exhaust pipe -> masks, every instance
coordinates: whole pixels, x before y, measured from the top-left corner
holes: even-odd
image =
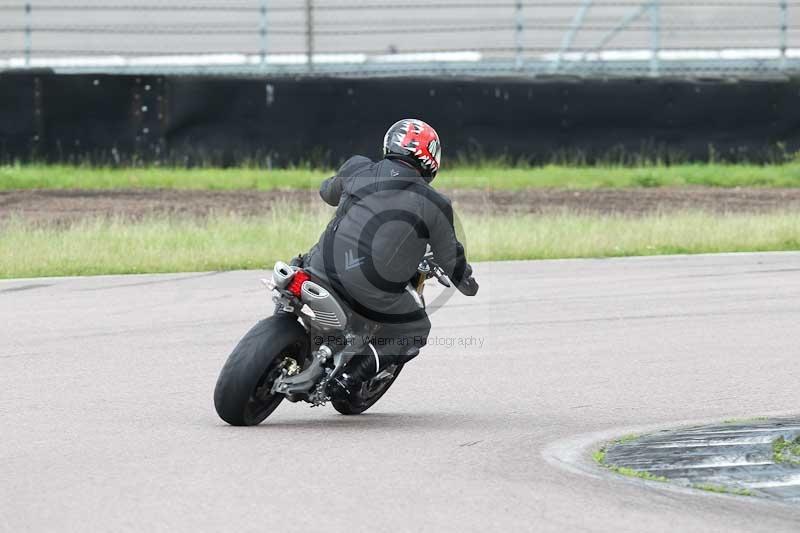
[[[347,320],[347,316],[342,308],[337,301],[326,289],[310,280],[304,282],[301,289],[301,301],[310,308],[314,315],[312,319],[318,327],[324,330],[340,330],[345,327]]]
[[[278,261],[275,265],[273,270],[272,277],[275,286],[280,289],[285,289],[295,274],[295,269],[282,261]]]

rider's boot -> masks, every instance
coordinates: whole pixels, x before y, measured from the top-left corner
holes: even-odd
[[[331,398],[336,399],[350,399],[353,393],[359,391],[364,383],[377,376],[383,370],[393,365],[405,364],[418,355],[420,351],[418,347],[412,347],[404,355],[379,355],[373,348],[364,354],[360,354],[354,357],[343,370],[341,374],[331,382]]]

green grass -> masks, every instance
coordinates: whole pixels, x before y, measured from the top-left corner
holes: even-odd
[[[614,444],[620,445],[618,444],[624,444],[632,442],[636,440],[641,436],[637,434],[627,434],[615,440]]]
[[[788,441],[782,436],[773,441],[772,445],[773,453],[773,461],[777,464],[787,464],[800,466],[800,437],[795,438],[794,440]]]
[[[663,476],[658,476],[646,471],[637,470],[627,467],[623,467],[606,462],[606,448],[605,446],[592,453],[593,460],[601,466],[621,475],[650,481],[665,482],[669,482],[669,479]],[[752,496],[753,494],[749,489],[745,488],[727,487],[718,485],[706,484],[695,484],[691,486],[697,489],[711,492],[737,495],[742,496]],[[627,435],[613,441],[613,445],[623,444],[635,440],[639,435]]]
[[[222,169],[211,168],[179,169],[154,167],[144,168],[94,168],[78,166],[52,165],[12,165],[0,167],[0,190],[31,189],[122,189],[135,188],[154,189],[242,190],[255,189],[264,190],[284,188],[315,189],[330,173],[325,171],[304,169],[290,169],[269,171],[250,168]]]
[[[768,420],[768,417],[762,416],[755,416],[757,417],[743,418],[732,418],[723,420],[723,424],[739,424],[754,423]]]
[[[441,188],[518,189],[541,187],[572,188],[674,187],[679,186],[748,187],[800,187],[800,160],[788,163],[768,165],[688,164],[670,166],[654,164],[636,167],[618,166],[572,166],[550,165],[539,167],[518,166],[512,167],[495,164],[482,164],[444,169],[436,183]],[[47,165],[0,165],[0,190],[31,189],[92,189],[159,188],[219,190],[235,190],[248,189],[267,190],[281,188],[316,189],[321,180],[331,175],[331,170],[296,168],[273,170],[250,168],[210,168],[184,169],[153,167],[141,168],[94,168],[82,166]]]
[[[90,219],[65,226],[42,225],[33,226],[18,219],[7,221],[0,232],[0,278],[246,269],[265,268],[280,258],[285,260],[310,247],[319,237],[332,213],[328,208],[304,209],[285,204],[276,206],[268,215],[254,217],[220,214],[204,218],[156,217],[136,222],[120,219]],[[463,218],[462,238],[471,261],[492,260],[570,258],[717,252],[800,250],[800,213],[753,215],[715,215],[696,212],[635,217],[564,214],[515,216],[489,215],[471,215]]]
[[[604,447],[600,449],[595,451],[592,456],[594,461],[601,465],[605,465],[606,452]]]
[[[542,216],[524,215],[513,218],[489,215],[465,216],[463,223],[469,257],[474,260],[510,260],[681,254],[758,251],[800,250],[800,212],[758,215],[715,215],[696,212],[674,214],[652,215],[636,218],[619,215],[596,216],[568,214]]]
[[[121,219],[89,219],[64,227],[43,226],[35,227],[13,220],[0,233],[0,278],[75,275],[85,275],[250,269],[264,268],[279,259],[287,260],[310,247],[324,229],[327,217],[323,212],[309,214],[293,209],[275,209],[270,216],[251,218],[229,215],[212,216],[205,219],[177,217],[157,217],[134,223]]]
[[[745,488],[727,487],[725,486],[709,484],[693,484],[692,488],[720,494],[729,494],[741,496],[753,496],[752,490]]]
[[[627,188],[650,187],[704,186],[721,187],[800,187],[800,163],[795,162],[779,165],[685,164],[672,166],[658,165],[647,165],[635,167],[619,166],[571,166],[549,165],[542,167],[527,167],[507,168],[492,166],[465,167],[442,171],[442,181],[437,181],[437,185],[443,187],[518,189],[537,187],[564,188]]]
[[[649,481],[665,482],[669,481],[666,477],[654,475],[648,472],[633,469],[626,467],[621,467],[613,465],[606,465],[611,471],[624,476],[637,478]]]
[[[614,465],[606,462],[606,448],[604,447],[593,453],[593,459],[600,465],[618,474],[628,477],[632,477],[649,481],[667,482],[669,480],[666,477],[654,475],[645,471],[636,470],[631,468]],[[621,442],[629,442],[622,440],[626,438],[624,437],[613,442],[618,445]]]

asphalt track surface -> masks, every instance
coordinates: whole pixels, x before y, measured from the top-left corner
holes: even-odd
[[[412,531],[798,531],[799,507],[751,498],[700,493],[615,476],[594,466],[588,454],[604,439],[646,429],[756,415],[789,413],[797,406],[800,341],[800,253],[781,253],[602,260],[484,263],[475,268],[483,287],[474,300],[456,294],[432,316],[434,341],[373,410],[360,417],[343,417],[331,409],[284,402],[266,423],[254,428],[230,428],[216,417],[211,398],[218,371],[237,339],[271,308],[254,272],[0,281],[0,531]],[[449,339],[473,339],[474,345],[448,347]]]

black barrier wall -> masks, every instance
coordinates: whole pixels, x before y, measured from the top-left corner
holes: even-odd
[[[377,157],[385,128],[400,118],[414,116],[430,122],[443,139],[445,163],[456,156],[491,158],[501,156],[541,163],[564,158],[617,161],[641,157],[666,160],[766,160],[800,149],[800,81],[686,81],[646,79],[575,81],[570,80],[460,79],[251,79],[90,75],[62,76],[45,73],[0,73],[0,160],[37,160],[128,164],[140,162],[229,165],[243,163],[282,164],[304,162],[334,164],[355,153]]]

